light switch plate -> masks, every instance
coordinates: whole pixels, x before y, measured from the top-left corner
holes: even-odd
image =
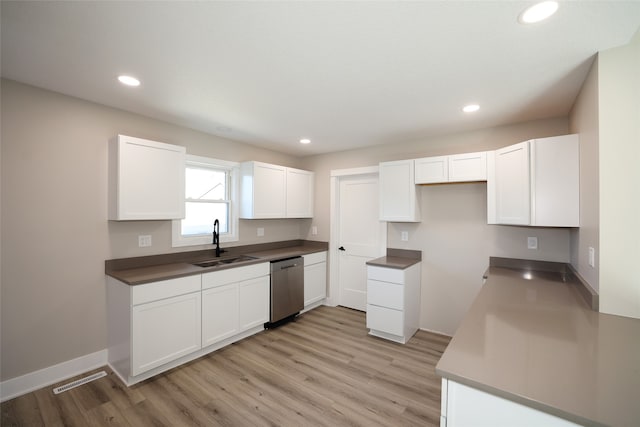
[[[588,250],[588,263],[590,267],[595,268],[595,250],[593,247],[589,247]]]
[[[530,249],[534,250],[538,249],[538,241],[537,237],[528,237],[527,240],[527,245],[528,249]]]

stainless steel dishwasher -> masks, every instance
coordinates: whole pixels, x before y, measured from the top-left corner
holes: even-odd
[[[270,303],[270,322],[265,325],[267,327],[277,326],[296,316],[304,307],[304,266],[302,257],[295,257],[271,262],[271,280]]]

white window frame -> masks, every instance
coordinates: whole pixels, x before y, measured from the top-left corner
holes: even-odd
[[[239,168],[239,163],[199,156],[191,155],[187,155],[185,165],[185,174],[187,166],[195,166],[212,167],[227,170],[229,174],[230,197],[228,225],[229,229],[227,233],[221,233],[220,238],[220,243],[230,242],[234,242],[239,240]],[[181,219],[172,220],[172,247],[179,247],[212,244],[212,235],[183,236],[181,233]]]

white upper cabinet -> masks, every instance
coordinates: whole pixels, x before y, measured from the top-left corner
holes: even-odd
[[[448,156],[439,156],[437,157],[430,157],[415,159],[415,184],[422,184],[448,182]]]
[[[500,224],[513,224],[528,225],[530,221],[530,197],[529,142],[525,142],[502,148],[495,151],[495,191],[496,213],[496,222]]]
[[[240,218],[249,219],[296,218],[313,217],[313,202],[314,174],[311,172],[253,161],[242,163],[240,168],[241,174],[241,199]]]
[[[488,222],[498,224],[524,225],[558,227],[579,227],[579,142],[577,134],[555,137],[536,139],[517,144],[497,150],[489,160],[490,166],[488,184]]]
[[[486,152],[476,152],[474,153],[467,153],[448,156],[449,182],[461,182],[486,181],[487,177],[487,167]]]
[[[184,174],[186,149],[182,147],[128,136],[118,135],[109,142],[109,220],[163,220],[184,218],[185,201],[185,179]]]
[[[240,218],[249,219],[258,219],[285,218],[286,214],[286,168],[281,166],[258,162],[246,162],[241,164],[241,201]]]
[[[314,173],[308,171],[290,168],[286,168],[286,218],[309,218],[313,217],[314,198]]]
[[[577,134],[557,137],[532,140],[530,148],[531,162],[531,176],[532,180],[531,189],[532,194],[531,203],[531,224],[538,226],[549,226],[578,227],[580,222],[579,213],[579,197],[580,192],[579,175],[579,138]]]
[[[458,182],[486,181],[487,177],[487,167],[486,152],[476,152],[445,156],[430,157],[415,159],[415,184],[430,184],[435,183]]]
[[[379,164],[380,211],[379,216],[380,221],[403,222],[420,222],[420,201],[418,189],[415,184],[414,164],[414,160],[403,160],[401,161],[384,162]]]

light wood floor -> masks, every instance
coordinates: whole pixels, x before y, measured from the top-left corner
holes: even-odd
[[[404,346],[366,335],[364,313],[344,308],[321,307],[299,316],[296,321],[276,329],[263,332],[127,389],[109,369],[106,377],[57,395],[48,387],[1,404],[1,426],[327,426],[430,426],[439,424],[440,404],[440,379],[433,370],[449,341],[448,337],[420,331]]]

